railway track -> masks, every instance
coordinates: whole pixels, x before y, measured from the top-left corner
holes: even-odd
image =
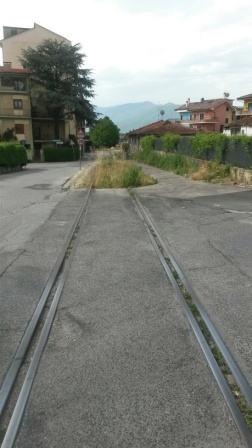
[[[0,423],[3,419],[5,410],[19,374],[21,368],[24,364],[27,358],[32,357],[31,361],[25,375],[25,377],[9,422],[6,431],[1,447],[13,447],[18,433],[36,374],[54,319],[67,276],[77,243],[78,230],[83,220],[88,204],[91,189],[89,189],[82,205],[65,240],[61,251],[48,279],[37,305],[19,346],[7,372],[0,390]],[[36,340],[36,347],[32,349],[32,354],[28,353],[35,338]],[[52,298],[53,288],[56,288]],[[42,327],[38,330],[39,325]]]
[[[167,246],[159,230],[135,193],[129,192],[139,216],[144,223],[147,232],[168,279],[175,291],[179,302],[187,318],[218,385],[232,417],[247,447],[252,447],[252,435],[247,422],[251,418],[252,398],[252,391],[248,382],[217,331],[201,302],[188,282],[186,277],[171,251]],[[59,257],[51,274],[29,325],[14,359],[7,373],[0,392],[0,415],[3,420],[7,405],[10,399],[21,368],[30,356],[29,351],[32,345],[32,360],[25,372],[23,384],[19,391],[17,400],[12,410],[11,415],[1,447],[6,448],[13,448],[15,443],[22,421],[33,383],[37,372],[42,354],[48,339],[57,308],[78,242],[78,232],[88,207],[90,194],[89,190],[66,240]],[[248,411],[247,421],[237,402],[237,396]],[[47,307],[49,312],[44,313]],[[38,332],[38,326],[42,327]]]

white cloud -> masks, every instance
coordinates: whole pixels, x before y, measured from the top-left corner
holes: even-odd
[[[229,90],[233,98],[252,90],[250,83],[252,32],[252,0],[214,0],[210,2],[206,0],[179,0],[175,2],[171,0],[77,0],[68,8],[58,10],[57,4],[44,0],[43,8],[34,8],[34,3],[29,0],[23,0],[22,7],[26,12],[21,18],[18,0],[13,0],[11,10],[5,7],[1,14],[0,30],[5,25],[32,27],[35,22],[68,38],[73,44],[81,42],[83,52],[87,55],[86,66],[93,69],[93,76],[96,81],[96,104],[103,106],[148,100],[161,103],[172,101],[178,104],[184,102],[185,98],[219,97],[224,90]]]

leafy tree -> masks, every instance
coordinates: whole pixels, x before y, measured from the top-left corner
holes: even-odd
[[[2,134],[1,136],[0,134],[0,141],[4,141],[7,142],[15,140],[17,140],[17,138],[14,134],[15,130],[15,128],[7,128]]]
[[[113,146],[117,144],[119,139],[119,128],[114,124],[112,120],[110,120],[108,116],[103,118],[99,119],[96,124],[91,130],[89,135],[91,141],[94,146],[99,147],[109,147]]]
[[[26,50],[22,51],[22,57],[20,60],[23,68],[30,70],[32,82],[31,87],[38,101],[46,105],[48,111],[54,119],[55,129],[55,137],[59,139],[59,120],[70,114],[74,114],[76,121],[78,127],[83,127],[85,123],[89,126],[93,124],[97,118],[94,107],[89,100],[94,96],[93,87],[95,82],[90,76],[92,70],[83,68],[85,56],[87,55],[80,53],[81,45],[77,44],[73,46],[69,45],[63,41],[50,39],[46,39],[34,49],[30,47]]]

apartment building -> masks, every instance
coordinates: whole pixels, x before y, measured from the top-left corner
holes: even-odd
[[[46,146],[51,146],[55,136],[53,118],[51,117],[45,104],[41,103],[30,89],[30,75],[29,71],[23,69],[19,59],[22,55],[22,50],[26,50],[29,47],[34,48],[44,40],[49,39],[58,40],[71,45],[69,40],[35,23],[33,28],[22,28],[3,26],[3,34],[4,38],[0,41],[0,48],[2,48],[3,60],[3,67],[0,67],[0,133],[13,128],[18,141],[25,142],[27,149],[29,159],[34,160],[40,160],[40,150]],[[59,138],[62,141],[67,141],[69,134],[76,134],[75,123],[72,116],[67,115],[60,121]]]

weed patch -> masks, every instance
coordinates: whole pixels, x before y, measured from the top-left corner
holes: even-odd
[[[117,159],[116,157],[99,158],[92,166],[89,171],[81,173],[76,184],[76,188],[86,188],[90,187],[99,189],[106,188],[123,188],[143,186],[152,185],[158,182],[150,176],[144,173],[141,168],[133,163],[126,160]]]

